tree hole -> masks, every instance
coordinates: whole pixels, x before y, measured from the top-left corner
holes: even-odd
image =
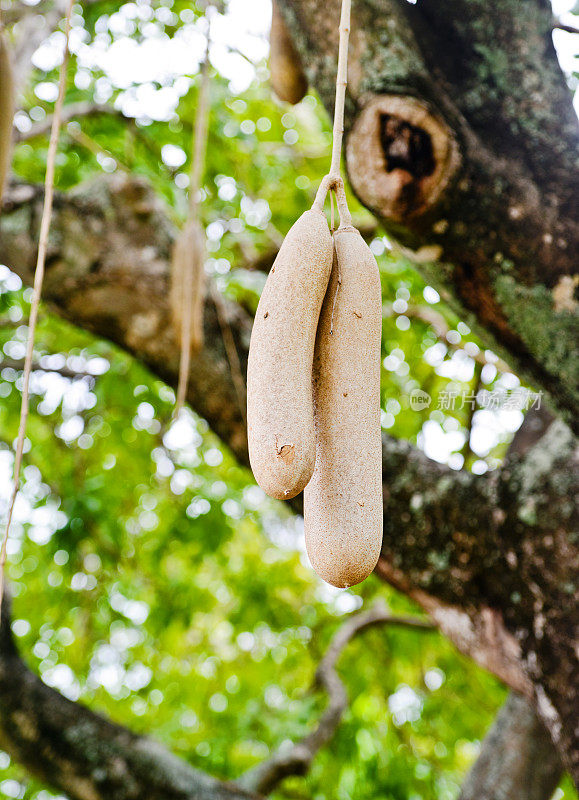
[[[427,132],[395,115],[383,113],[380,117],[380,139],[386,162],[386,171],[391,172],[397,168],[405,170],[417,179],[431,175],[436,168],[431,137]]]

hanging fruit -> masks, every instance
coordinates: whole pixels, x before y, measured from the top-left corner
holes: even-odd
[[[257,481],[267,494],[277,499],[289,499],[301,492],[312,476],[315,460],[315,445],[311,375],[317,324],[331,269],[333,244],[326,218],[321,208],[315,203],[313,208],[302,215],[291,228],[284,241],[268,277],[260,299],[253,327],[250,345],[247,381],[248,406],[247,410],[250,463]]]
[[[351,0],[342,0],[331,166],[329,174],[322,180],[313,207],[291,227],[267,280],[258,307],[251,340],[248,368],[248,431],[250,462],[258,483],[272,498],[289,499],[304,489],[304,524],[307,551],[314,569],[325,581],[342,588],[363,581],[376,566],[381,547],[383,522],[380,407],[381,334],[382,305],[379,272],[375,257],[352,222],[340,173]],[[330,232],[322,209],[329,190],[338,200],[340,227]]]
[[[314,473],[304,492],[304,518],[307,551],[315,571],[327,582],[339,587],[351,586],[364,580],[374,568],[379,557],[382,539],[382,486],[380,416],[380,381],[382,308],[379,270],[372,252],[356,228],[352,226],[342,182],[335,188],[340,201],[340,225],[334,234],[335,249],[333,267],[318,326],[313,367],[313,387],[316,442],[316,460]]]
[[[201,83],[195,120],[193,151],[189,189],[189,207],[187,220],[176,240],[173,250],[171,269],[169,302],[172,324],[181,347],[177,394],[174,415],[178,416],[186,398],[191,356],[203,347],[203,326],[205,295],[205,254],[206,236],[200,220],[199,198],[204,169],[208,129],[210,82],[209,58],[210,48],[210,16],[207,15],[206,49],[201,71]]]
[[[272,2],[272,19],[270,35],[270,54],[269,58],[270,80],[274,92],[279,99],[294,105],[300,102],[306,94],[308,89],[308,84],[299,55],[295,47],[276,0]]]

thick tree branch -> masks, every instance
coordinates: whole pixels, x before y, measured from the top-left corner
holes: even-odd
[[[450,0],[442,4],[396,0],[358,0],[352,19],[346,153],[349,178],[361,201],[381,219],[388,231],[415,253],[420,271],[448,297],[452,297],[463,318],[474,316],[479,334],[530,383],[547,391],[571,425],[579,425],[579,355],[577,351],[576,253],[579,249],[579,224],[574,206],[579,187],[576,155],[579,129],[568,89],[551,41],[552,16],[549,4],[541,0],[492,6],[482,0]],[[331,114],[333,106],[339,0],[321,5],[313,0],[279,0],[310,80]]]
[[[569,590],[576,568],[577,550],[568,533],[572,528],[570,497],[575,494],[574,441],[565,425],[557,421],[525,456],[516,456],[499,472],[477,476],[432,462],[408,443],[383,436],[384,530],[381,570],[389,580],[420,600],[458,646],[518,690],[534,696],[554,738],[564,747],[573,737],[576,682],[572,674],[575,663],[571,650],[574,602]],[[172,332],[167,303],[168,267],[174,232],[163,209],[143,182],[118,174],[56,199],[54,225],[47,266],[45,298],[65,318],[119,344],[172,386],[178,375],[178,347]],[[244,465],[248,463],[246,434],[241,401],[234,383],[217,313],[210,294],[206,302],[205,347],[192,361],[188,400]],[[35,235],[42,192],[33,186],[21,185],[10,189],[0,223],[0,259],[29,282],[35,254]],[[237,305],[224,301],[222,315],[230,329],[243,374],[246,369],[252,319]]]
[[[495,720],[483,743],[481,753],[463,783],[458,800],[502,800],[506,798],[521,800],[550,800],[561,776],[562,768],[546,729],[527,700],[516,693],[511,693]]]
[[[117,173],[112,179],[99,179],[69,196],[56,195],[53,230],[49,248],[44,297],[63,316],[100,336],[105,336],[131,352],[170,385],[175,385],[178,372],[179,350],[172,328],[167,300],[170,257],[175,231],[164,209],[145,183]],[[243,413],[233,381],[214,303],[210,295],[206,299],[205,328],[205,349],[192,360],[188,399],[194,409],[204,417],[242,463],[248,464],[247,445]],[[4,210],[0,222],[0,260],[15,269],[25,281],[30,281],[36,246],[35,235],[42,192],[38,186],[18,185],[6,192]],[[245,374],[251,326],[251,318],[233,303],[225,303],[222,320],[232,328],[242,370]]]
[[[148,737],[139,736],[72,701],[45,685],[20,659],[11,636],[9,617],[9,602],[4,602],[2,609],[2,624],[0,630],[0,746],[33,775],[75,800],[132,800],[145,797],[149,800],[249,800],[256,796],[240,788],[216,779],[193,768]]]
[[[328,696],[328,704],[313,731],[301,740],[277,751],[270,758],[249,771],[237,782],[248,790],[267,795],[284,779],[291,775],[302,775],[307,772],[316,754],[332,739],[348,705],[348,696],[345,687],[336,670],[337,661],[347,644],[357,635],[368,628],[380,625],[385,625],[411,628],[420,631],[431,631],[436,629],[432,623],[417,618],[393,616],[381,603],[369,610],[350,617],[337,631],[316,671],[314,684],[325,690]]]
[[[574,511],[569,499],[577,496],[574,440],[546,409],[532,410],[513,440],[504,469],[487,484],[496,492],[487,509],[488,517],[477,508],[477,492],[485,486],[476,480],[474,489],[464,494],[458,485],[453,488],[455,502],[468,504],[472,527],[452,515],[450,505],[444,505],[451,531],[437,551],[432,536],[416,536],[415,545],[434,547],[427,558],[433,571],[422,574],[412,569],[408,559],[397,559],[394,526],[391,541],[385,524],[383,555],[376,569],[379,575],[422,605],[446,635],[462,650],[523,694],[534,699],[544,722],[571,769],[576,769],[578,750],[572,722],[578,682],[577,661],[573,651],[576,601],[570,589],[577,573],[578,559],[572,536]],[[428,525],[438,529],[435,509],[421,499],[430,495],[423,475],[421,492],[415,491],[416,477],[407,463],[405,468],[410,488],[407,497],[407,514],[418,532]],[[445,574],[451,593],[445,596],[444,587],[432,586],[437,558],[446,563],[439,575]],[[448,543],[459,541],[464,545],[469,538],[474,547],[469,557],[461,547],[454,557]],[[549,483],[556,471],[562,479],[556,498],[549,501]],[[555,465],[559,456],[567,463],[561,474]],[[562,518],[556,521],[552,513],[566,508]],[[511,486],[507,494],[502,493],[506,482]],[[457,603],[461,585],[465,595]],[[507,508],[513,499],[518,510]],[[404,502],[396,514],[404,514]],[[562,728],[562,716],[570,721]],[[412,507],[419,506],[418,517]]]

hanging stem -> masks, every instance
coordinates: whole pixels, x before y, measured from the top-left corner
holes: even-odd
[[[210,87],[209,74],[210,63],[209,59],[210,47],[210,17],[207,16],[206,46],[204,58],[201,69],[201,83],[195,122],[193,152],[193,158],[190,177],[189,206],[189,218],[196,218],[199,204],[199,198],[204,169],[207,141],[209,109],[209,91]]]
[[[334,201],[334,192],[332,189],[330,192],[330,206],[331,210],[330,217],[330,231],[333,235],[335,228],[335,224]]]
[[[352,226],[352,221],[351,214],[348,208],[343,179],[337,178],[335,185],[334,190],[340,218],[340,227]]]
[[[347,70],[351,7],[351,0],[342,0],[339,30],[339,45],[333,130],[332,153],[330,171],[322,180],[318,189],[312,208],[322,212],[328,191],[334,192],[340,214],[340,224],[351,224],[351,219],[343,190],[343,183],[340,173],[340,166],[344,125],[344,119],[345,97],[347,85]],[[331,194],[332,207],[331,205],[332,217],[331,226],[333,232],[334,224],[334,214],[333,195]],[[337,190],[341,188],[342,192],[342,199],[338,198]],[[346,220],[341,219],[343,211],[346,215]]]
[[[344,129],[344,115],[345,97],[347,82],[348,42],[349,44],[350,22],[351,0],[342,0],[339,34],[339,45],[338,64],[336,82],[336,94],[334,115],[332,157],[329,176],[333,178],[339,177],[343,133]]]
[[[8,509],[6,525],[0,550],[0,610],[2,605],[4,582],[4,570],[7,552],[7,545],[15,503],[18,492],[21,467],[29,408],[29,387],[36,326],[43,282],[47,247],[53,206],[55,165],[62,109],[64,101],[69,50],[70,21],[74,0],[69,0],[65,21],[65,41],[63,57],[59,72],[59,89],[54,111],[47,160],[44,186],[45,190],[39,237],[37,260],[35,272],[23,374],[23,384],[19,428],[15,454],[12,492]]]
[[[190,178],[189,201],[189,220],[197,220],[198,216],[201,185],[204,169],[208,128],[209,106],[209,93],[210,83],[209,79],[210,25],[210,17],[207,16],[206,48],[201,70],[201,83],[194,129],[193,155]],[[193,262],[189,262],[184,276],[183,295],[184,304],[181,329],[181,347],[177,395],[174,416],[177,418],[185,402],[189,375],[191,355],[191,347],[192,305],[190,301],[193,287]]]

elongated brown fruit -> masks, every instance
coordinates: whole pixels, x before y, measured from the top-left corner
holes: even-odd
[[[279,99],[295,105],[302,100],[308,89],[308,84],[303,69],[300,57],[296,50],[284,20],[277,4],[274,0],[272,7],[272,20],[270,38],[270,79],[273,90]]]
[[[190,304],[191,319],[189,341],[192,352],[197,352],[203,346],[203,319],[205,288],[205,273],[204,269],[205,251],[205,236],[202,226],[195,220],[188,220],[178,236],[174,246],[171,269],[170,296],[171,319],[177,340],[181,341],[182,325],[186,304]]]
[[[325,216],[319,208],[313,208],[302,215],[288,232],[269,275],[260,299],[251,336],[247,380],[247,414],[250,463],[256,480],[267,494],[277,499],[289,499],[302,491],[312,475],[315,459],[315,447],[312,388],[312,365],[317,324],[331,269],[333,244]]]
[[[0,204],[6,178],[10,166],[12,145],[12,130],[14,110],[14,95],[13,76],[9,53],[4,33],[0,29]]]
[[[313,476],[304,493],[304,521],[307,552],[315,570],[326,582],[338,587],[351,586],[364,580],[376,565],[381,549],[383,520],[380,415],[381,299],[379,273],[375,258],[357,230],[349,225],[337,230],[334,236],[336,255],[318,326],[313,369],[314,405],[316,440],[316,464]]]

